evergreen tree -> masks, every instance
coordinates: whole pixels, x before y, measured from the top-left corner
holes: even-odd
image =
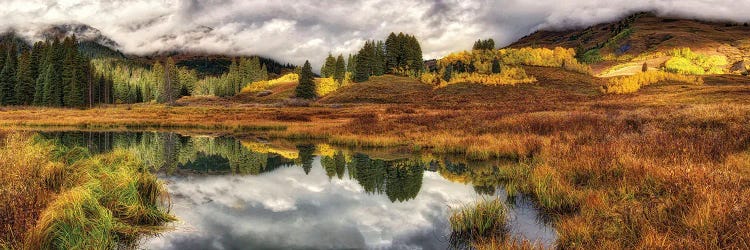
[[[33,101],[34,97],[34,92],[35,82],[32,75],[31,68],[31,60],[29,50],[24,51],[19,59],[19,63],[15,88],[14,92],[15,94],[15,100],[17,105],[31,105]]]
[[[368,80],[372,73],[372,68],[371,64],[373,60],[374,47],[370,41],[366,41],[364,46],[360,50],[356,57],[356,64],[354,76],[354,82],[363,82]]]
[[[237,60],[233,58],[230,66],[226,76],[228,83],[229,88],[234,90],[234,92],[238,92],[241,90],[240,83],[240,66],[237,61]],[[215,93],[216,95],[220,96],[224,95],[221,93]]]
[[[373,75],[378,76],[385,74],[386,66],[385,46],[383,42],[381,41],[376,41],[378,42],[374,42],[374,50],[373,54],[372,67]]]
[[[15,94],[14,90],[16,85],[17,54],[16,46],[14,42],[9,42],[11,43],[7,46],[7,50],[5,55],[4,65],[0,73],[0,104],[5,105],[11,105],[15,104]]]
[[[472,49],[475,50],[494,50],[495,46],[495,44],[494,40],[490,38],[491,39],[483,40],[477,40],[474,44]]]
[[[316,97],[314,78],[311,67],[309,61],[306,61],[300,72],[299,79],[299,83],[295,91],[295,96],[299,98],[312,99]]]
[[[356,55],[349,54],[348,59],[346,65],[346,71],[353,75],[354,75],[356,66]]]
[[[406,63],[411,75],[415,77],[421,75],[424,69],[424,64],[422,52],[421,48],[417,39],[413,36],[407,35],[405,43],[406,45],[406,49],[405,53],[407,58]]]
[[[452,77],[452,72],[453,68],[452,65],[448,65],[447,67],[446,65],[443,76],[443,80],[447,82],[451,82],[450,81]]]
[[[64,86],[63,87],[64,106],[73,107],[83,107],[85,103],[83,83],[81,77],[85,75],[81,67],[76,43],[75,36],[64,39],[63,46],[65,55],[62,67],[63,68],[62,77]]]
[[[46,59],[45,64],[47,67],[45,74],[43,89],[43,101],[45,106],[58,107],[63,106],[63,68],[64,50],[62,45],[58,39],[55,39],[46,51]]]
[[[160,94],[159,102],[166,103],[170,105],[174,105],[174,103],[178,97],[179,93],[179,85],[180,87],[179,79],[178,70],[176,65],[174,61],[171,57],[168,57],[164,65],[164,80],[160,88],[161,89]]]
[[[396,34],[392,32],[387,38],[385,44],[385,68],[387,73],[393,73],[393,70],[398,67],[398,63],[399,59],[398,56],[400,53]]]
[[[154,96],[149,96],[148,98],[153,100],[157,100],[157,102],[163,102],[160,98],[164,96],[162,93],[163,91],[163,87],[165,78],[165,74],[164,67],[161,63],[157,61],[152,65],[151,72],[152,75],[150,79],[151,83],[150,84],[155,87],[155,88],[152,94]],[[105,91],[107,87],[106,81],[103,86]]]
[[[335,58],[329,53],[326,59],[324,64],[321,69],[321,77],[334,77],[335,72],[336,68],[336,58]]]
[[[644,62],[642,66],[642,72],[647,72],[648,70],[648,66],[647,62]]]
[[[333,77],[335,81],[336,81],[340,84],[343,84],[344,82],[346,72],[346,68],[344,60],[343,55],[340,54],[337,58],[335,64],[335,68]]]
[[[492,62],[492,72],[493,74],[497,74],[501,72],[501,69],[500,64],[498,59],[494,59]]]

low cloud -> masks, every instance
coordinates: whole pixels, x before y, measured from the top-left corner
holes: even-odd
[[[654,11],[659,14],[715,20],[750,21],[746,11],[750,9],[750,1],[728,0],[638,0],[622,1],[576,0],[568,1],[546,0],[527,1],[523,0],[436,0],[406,1],[384,0],[345,1],[327,0],[318,1],[212,0],[106,0],[102,1],[82,0],[53,1],[31,0],[4,0],[0,15],[0,30],[16,30],[19,34],[32,38],[41,30],[52,24],[75,23],[86,24],[101,30],[102,34],[116,41],[124,52],[142,55],[161,51],[188,50],[222,53],[263,55],[285,62],[300,64],[308,58],[317,69],[328,53],[341,54],[354,53],[366,39],[384,39],[390,31],[415,34],[421,42],[425,58],[438,58],[452,51],[469,49],[475,39],[492,37],[502,46],[539,29],[561,29],[584,26],[618,19],[635,11]]]

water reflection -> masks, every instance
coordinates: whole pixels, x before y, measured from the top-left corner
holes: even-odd
[[[494,195],[506,200],[504,190],[496,188],[502,183],[497,173],[502,164],[469,162],[453,158],[428,155],[402,155],[378,152],[365,152],[334,148],[325,144],[279,142],[269,143],[252,140],[239,140],[229,137],[185,136],[174,133],[148,132],[53,132],[41,134],[64,145],[86,147],[96,153],[127,149],[154,168],[168,184],[173,203],[173,211],[180,219],[176,230],[145,241],[142,247],[150,249],[255,249],[278,248],[287,249],[338,248],[359,249],[363,248],[422,249],[446,248],[448,231],[447,220],[450,206],[456,206]],[[536,211],[528,200],[518,198],[511,207],[513,217],[510,222],[513,235],[539,241],[550,247],[555,238],[555,232],[538,220]]]

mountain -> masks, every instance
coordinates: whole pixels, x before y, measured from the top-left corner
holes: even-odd
[[[115,41],[104,35],[100,30],[85,24],[60,24],[56,25],[52,25],[35,32],[25,41],[17,36],[14,32],[9,32],[4,35],[0,36],[0,40],[12,39],[16,39],[19,44],[29,45],[37,40],[58,39],[64,39],[65,37],[75,35],[79,43],[79,49],[83,54],[93,58],[111,58],[124,60],[142,65],[152,64],[156,60],[162,61],[169,56],[173,57],[177,65],[196,70],[200,76],[211,75],[220,75],[227,71],[233,57],[238,57],[235,55],[228,55],[186,51],[157,52],[153,54],[144,56],[125,54],[119,50],[119,44]],[[293,70],[296,66],[289,64],[283,64],[273,59],[264,57],[259,57],[262,64],[265,64],[270,73],[281,74],[287,71]],[[201,29],[209,29],[207,26]]]
[[[162,61],[167,57],[172,57],[178,66],[180,66],[196,70],[200,76],[211,75],[220,75],[227,71],[233,59],[239,57],[236,55],[229,55],[205,53],[189,52],[174,51],[169,53],[160,53],[141,57],[141,59],[148,61],[160,60]],[[290,64],[283,64],[273,59],[260,56],[258,56],[260,63],[266,65],[268,72],[279,75],[292,70],[297,66]]]
[[[527,47],[560,47],[576,48],[580,55],[601,56],[592,60],[594,69],[600,71],[625,62],[646,62],[655,66],[662,64],[669,58],[666,54],[673,49],[688,48],[697,53],[724,56],[729,63],[726,68],[750,59],[750,28],[747,24],[703,21],[690,19],[658,16],[652,13],[637,13],[618,21],[594,25],[583,29],[561,30],[541,30],[522,38],[508,47],[514,48]]]
[[[39,36],[45,39],[56,39],[54,38],[62,39],[68,36],[75,35],[78,40],[82,42],[92,42],[115,50],[119,47],[118,43],[103,35],[100,30],[97,29],[85,24],[61,24],[57,25],[52,25],[42,30]]]

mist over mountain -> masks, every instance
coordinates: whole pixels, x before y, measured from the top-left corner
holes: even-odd
[[[353,53],[368,39],[383,39],[388,33],[401,31],[416,35],[421,42],[425,58],[438,58],[452,51],[468,49],[477,38],[492,37],[503,47],[539,29],[559,29],[580,28],[599,23],[617,20],[637,11],[652,11],[660,15],[740,22],[750,21],[744,10],[750,9],[750,1],[667,0],[663,1],[638,0],[617,2],[587,0],[565,1],[460,1],[448,0],[426,1],[298,1],[294,3],[258,1],[197,1],[185,0],[163,1],[147,0],[125,1],[116,0],[96,2],[84,1],[31,1],[8,1],[0,12],[0,30],[14,30],[23,37],[39,39],[44,34],[78,33],[99,43],[131,54],[142,55],[179,51],[244,55],[260,55],[291,63],[300,64],[309,58],[317,69],[326,53]]]

